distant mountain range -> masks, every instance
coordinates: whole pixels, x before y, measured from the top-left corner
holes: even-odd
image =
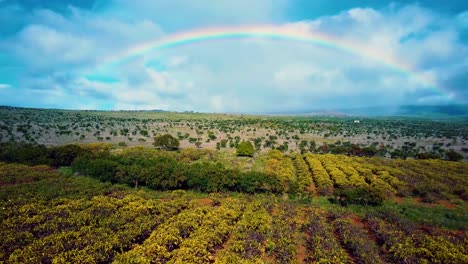
[[[331,109],[318,109],[307,111],[293,111],[277,112],[237,113],[238,114],[268,115],[279,116],[318,116],[341,117],[353,116],[376,117],[389,117],[393,116],[410,117],[427,117],[431,118],[444,117],[448,118],[452,117],[459,118],[468,118],[468,104],[453,104],[451,105],[413,105],[391,106],[380,106],[353,108]],[[131,112],[155,112],[160,113],[169,112],[171,111],[156,109],[150,110],[116,110],[116,112],[126,111]],[[0,106],[0,109],[29,109],[33,110],[36,108],[29,108],[6,106]],[[198,112],[190,111],[180,112],[183,113],[200,113]],[[86,111],[103,111],[101,110],[83,110]],[[106,112],[113,112],[108,110],[103,110]],[[60,109],[48,109],[51,110],[62,110]]]
[[[382,106],[376,107],[371,107],[348,109],[339,110],[338,112],[346,113],[344,114],[349,115],[376,116],[445,116],[468,117],[468,105],[404,105],[396,107],[386,107]]]
[[[330,109],[319,109],[308,111],[277,112],[267,113],[267,115],[284,115],[317,116],[330,116],[335,117],[358,116],[362,116],[375,117],[379,116],[386,117],[393,116],[416,117],[468,117],[468,104],[454,104],[452,105],[413,105],[391,106],[380,106],[368,107],[352,108]]]

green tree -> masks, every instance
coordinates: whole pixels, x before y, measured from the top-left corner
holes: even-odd
[[[48,156],[52,161],[51,165],[55,167],[64,166],[70,166],[74,160],[75,159],[79,156],[87,154],[90,154],[90,151],[86,151],[86,150],[77,145],[64,145],[62,146],[57,146],[49,148],[48,152]]]
[[[252,157],[255,151],[253,146],[251,142],[247,141],[243,141],[237,146],[236,153],[237,151],[237,156],[248,156]]]
[[[157,136],[154,138],[154,142],[153,144],[156,148],[164,150],[176,150],[178,149],[180,144],[179,141],[179,140],[168,134],[164,134],[166,135]]]
[[[463,159],[463,155],[461,155],[461,154],[457,152],[452,149],[447,151],[446,150],[445,156],[446,154],[446,159],[450,161],[459,161]]]

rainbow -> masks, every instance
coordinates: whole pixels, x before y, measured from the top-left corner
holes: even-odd
[[[337,50],[345,52],[380,63],[394,70],[406,75],[418,84],[437,89],[445,94],[431,77],[422,75],[412,68],[412,66],[397,58],[387,51],[381,48],[377,48],[363,43],[352,42],[338,37],[329,35],[319,32],[313,32],[307,27],[293,27],[289,25],[280,26],[264,25],[259,25],[253,26],[222,27],[205,28],[168,35],[133,46],[114,56],[106,58],[101,65],[110,66],[117,65],[125,61],[154,51],[202,42],[221,39],[261,38],[266,39],[281,40],[305,43]]]

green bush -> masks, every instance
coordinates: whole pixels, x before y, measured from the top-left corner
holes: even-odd
[[[343,188],[338,188],[334,190],[334,197],[335,201],[345,206],[351,204],[369,205],[373,206],[377,206],[382,204],[385,198],[383,194],[379,192],[374,188],[356,187],[347,187]]]
[[[254,148],[251,142],[247,141],[243,141],[237,146],[236,153],[237,151],[237,156],[247,156],[252,157],[255,152]]]
[[[80,156],[82,156],[88,153],[89,152],[77,145],[65,145],[61,146],[57,146],[49,148],[48,153],[48,158],[52,159],[51,165],[55,167],[66,166],[70,166],[75,159]]]
[[[108,159],[102,158],[92,159],[82,157],[84,158],[78,158],[73,162],[72,167],[74,171],[78,171],[82,174],[90,176],[99,180],[103,182],[108,182],[117,183],[118,181],[116,177],[116,173],[119,165],[119,163]]]
[[[44,145],[40,145],[20,142],[16,143],[13,142],[9,143],[0,143],[0,161],[12,163],[20,163],[30,165],[51,165],[52,161],[48,156],[48,149]]]
[[[178,139],[175,138],[169,134],[166,134],[161,136],[157,136],[154,138],[154,142],[153,144],[156,148],[164,150],[176,150],[178,149],[180,144]]]
[[[463,159],[463,155],[462,155],[459,153],[453,150],[449,150],[447,151],[446,151],[445,155],[447,160],[452,161],[459,161]]]

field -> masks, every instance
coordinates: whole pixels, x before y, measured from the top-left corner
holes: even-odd
[[[0,174],[0,263],[468,263],[468,162],[450,160],[449,150],[464,153],[467,125],[462,120],[360,119],[360,123],[354,123],[355,118],[297,117],[270,117],[180,113],[67,111],[1,108]],[[181,141],[181,148],[175,151],[160,150],[152,146],[153,136],[170,133]],[[255,153],[251,156],[237,156],[236,149],[243,140],[253,142]],[[389,147],[380,148],[384,136]],[[432,147],[423,149],[424,142],[431,142]],[[396,142],[407,141],[399,147]]]
[[[467,158],[468,154],[467,142],[468,138],[468,124],[464,118],[442,119],[400,118],[313,117],[235,115],[161,112],[91,111],[46,110],[4,107],[0,107],[0,142],[19,141],[36,142],[40,144],[55,145],[77,143],[106,142],[131,146],[151,146],[155,135],[168,133],[179,139],[182,148],[193,147],[212,149],[233,149],[243,140],[251,141],[258,152],[266,153],[273,148],[286,152],[302,152],[347,154],[347,149],[359,147],[371,155],[406,158],[419,156],[444,159],[446,151],[453,150]]]
[[[466,263],[468,259],[466,202],[468,198],[467,179],[468,163],[436,160],[394,160],[333,155],[304,154],[286,155],[276,150],[254,159],[230,156],[224,153],[196,149],[170,152],[141,148],[111,148],[103,143],[81,146],[99,155],[88,158],[77,157],[70,167],[53,168],[45,165],[27,165],[0,163],[1,252],[0,261],[7,263]],[[254,180],[263,174],[271,180]],[[225,168],[219,161],[230,163],[231,167]],[[82,176],[84,170],[92,177]],[[135,189],[135,178],[140,181]],[[245,166],[251,162],[258,165]]]

